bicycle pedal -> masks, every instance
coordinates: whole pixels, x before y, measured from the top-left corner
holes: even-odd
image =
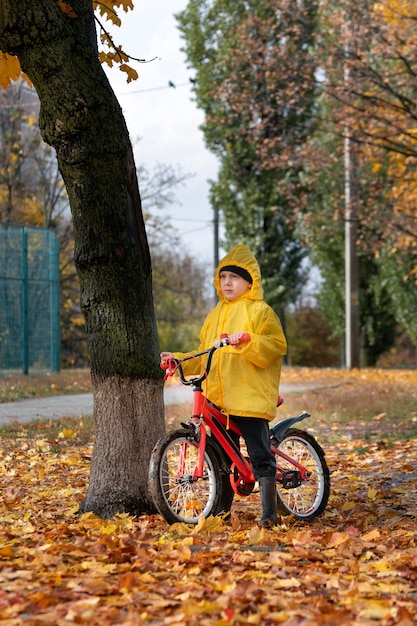
[[[282,489],[291,489],[299,487],[302,483],[301,474],[298,470],[288,470],[283,473],[282,484]]]

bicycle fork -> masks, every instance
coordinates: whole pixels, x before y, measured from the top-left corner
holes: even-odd
[[[197,417],[193,417],[188,422],[180,424],[185,428],[191,431],[193,435],[192,437],[198,444],[197,463],[194,468],[192,474],[189,478],[191,482],[195,482],[203,477],[204,465],[204,457],[206,448],[207,436],[206,429],[205,429],[201,418]],[[181,446],[177,478],[184,478],[186,466],[187,457],[188,443],[184,442]]]

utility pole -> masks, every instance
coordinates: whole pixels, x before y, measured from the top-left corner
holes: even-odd
[[[346,369],[360,368],[360,341],[359,318],[359,288],[357,244],[357,219],[356,215],[357,187],[355,160],[352,158],[350,141],[350,137],[346,134],[345,141],[345,325],[346,329],[345,334]]]
[[[358,197],[357,164],[357,160],[353,150],[350,125],[347,118],[345,125],[344,159],[345,205],[345,365],[347,369],[360,368],[360,335],[359,312],[359,280],[357,246],[357,217],[356,212]],[[348,61],[349,57],[349,37],[346,33],[345,48],[345,56],[344,79],[345,88],[348,89],[350,76]]]
[[[219,213],[218,209],[214,208],[214,265],[215,269],[217,268],[219,261]]]
[[[214,217],[213,221],[214,233],[214,272],[218,266],[219,262],[219,210],[216,208],[214,208]],[[218,296],[215,288],[214,293],[214,303],[216,304],[218,300]]]

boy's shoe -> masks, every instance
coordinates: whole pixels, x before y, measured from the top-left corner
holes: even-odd
[[[260,527],[267,528],[274,526],[277,522],[277,502],[276,479],[275,477],[261,477],[259,481],[262,509],[262,515],[259,524]]]
[[[279,519],[278,518],[274,520],[266,519],[261,519],[258,523],[258,527],[261,528],[272,528],[277,524],[279,523]]]

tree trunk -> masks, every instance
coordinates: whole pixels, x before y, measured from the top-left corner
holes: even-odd
[[[23,70],[33,82],[41,102],[39,123],[43,138],[56,149],[59,168],[68,191],[74,227],[75,261],[80,281],[81,307],[85,318],[90,350],[94,400],[95,434],[89,488],[82,505],[82,511],[92,511],[105,519],[119,512],[128,512],[136,515],[153,510],[147,491],[147,471],[150,452],[155,441],[164,431],[162,379],[158,363],[159,348],[152,296],[151,265],[131,144],[122,112],[98,59],[92,0],[74,0],[70,3],[74,13],[64,13],[56,3],[45,0],[2,0],[0,11],[0,49],[18,56]]]

